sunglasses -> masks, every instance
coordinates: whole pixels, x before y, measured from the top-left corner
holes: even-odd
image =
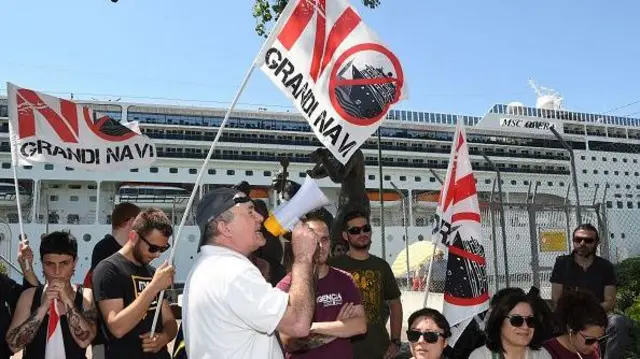
[[[587,346],[593,345],[595,344],[601,340],[605,339],[609,336],[607,335],[605,335],[601,337],[593,337],[587,336],[581,333],[581,332],[577,332],[584,338],[585,345],[589,345]]]
[[[407,330],[406,335],[407,333],[407,338],[409,342],[414,343],[419,341],[420,337],[424,338],[425,342],[432,344],[437,342],[441,336],[445,336],[441,333],[436,331],[427,331],[423,332],[415,330]]]
[[[586,244],[591,244],[595,242],[595,238],[589,237],[573,237],[573,242],[575,243],[579,243],[583,242]]]
[[[138,233],[138,237],[144,241],[148,246],[149,247],[148,251],[151,253],[155,253],[158,252],[163,253],[167,251],[171,246],[168,242],[166,246],[159,246],[151,243],[143,236]]]
[[[347,232],[352,235],[357,235],[361,233],[361,232],[366,233],[372,232],[371,231],[372,228],[370,224],[366,224],[366,225],[359,227],[352,227],[347,229]]]
[[[523,324],[526,323],[527,327],[531,328],[535,328],[535,317],[531,316],[513,315],[507,316],[509,319],[510,324],[514,327],[522,327]]]

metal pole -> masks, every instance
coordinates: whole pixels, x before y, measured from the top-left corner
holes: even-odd
[[[381,147],[381,128],[379,127],[377,132],[378,150],[378,156],[379,178],[379,190],[380,212],[381,240],[381,252],[383,260],[387,260],[386,255],[386,240],[385,233],[384,210],[384,202],[383,195],[384,191],[383,182],[382,152]]]
[[[405,235],[405,247],[406,261],[407,275],[406,273],[407,281],[407,286],[409,289],[410,281],[410,269],[409,250],[408,226],[406,212],[405,201],[407,197],[404,194],[391,180],[390,183],[391,185],[397,193],[401,196],[402,202],[403,223]]]
[[[503,255],[505,275],[505,281],[506,287],[510,287],[509,272],[508,260],[507,255],[507,246],[506,229],[504,208],[502,192],[502,185],[501,174],[499,168],[485,155],[483,155],[484,159],[492,166],[497,175],[497,179],[500,205],[499,204],[500,216],[500,221],[503,243]]]
[[[560,142],[565,149],[569,152],[570,158],[570,163],[572,176],[572,180],[576,199],[576,215],[577,225],[582,224],[582,218],[581,213],[579,193],[578,186],[574,152],[572,148],[561,136],[553,126],[549,128],[553,134]]]
[[[568,201],[569,193],[570,195],[571,184],[569,184],[567,188],[567,191],[564,202],[564,208],[566,220],[567,240],[567,250],[569,254],[571,251],[572,240],[571,235],[570,214],[569,206]]]
[[[443,181],[439,176],[433,169],[429,168],[429,170],[431,173],[442,186],[444,183]]]
[[[538,249],[539,247],[539,231],[536,224],[536,213],[535,208],[536,204],[527,204],[526,208],[528,213],[529,220],[530,242],[531,260],[531,264],[533,284],[536,288],[540,288],[540,279],[539,274],[540,270]]]
[[[603,244],[606,244],[606,251],[602,254],[606,259],[610,259],[610,235],[608,231],[608,218],[606,200],[609,186],[608,182],[606,182],[603,190],[603,194],[601,206],[602,210],[601,240]],[[618,246],[616,243],[615,247],[617,252]],[[603,246],[601,246],[601,254],[603,251]]]
[[[492,232],[492,242],[493,258],[494,272],[494,276],[495,294],[499,289],[499,278],[497,246],[497,237],[495,224],[495,215],[493,205],[493,201],[496,183],[496,178],[494,177],[489,204],[490,219]]]

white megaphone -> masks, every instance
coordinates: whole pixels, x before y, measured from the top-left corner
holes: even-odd
[[[275,236],[280,236],[290,231],[303,215],[314,210],[329,204],[329,200],[320,189],[315,180],[307,176],[304,183],[294,196],[287,202],[280,206],[265,220],[263,225],[268,232]]]

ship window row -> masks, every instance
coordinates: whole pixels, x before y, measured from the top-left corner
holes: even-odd
[[[603,170],[603,174],[605,175],[609,175],[611,171],[607,170]],[[620,175],[620,171],[615,170],[614,172],[613,170],[613,174],[617,176]],[[630,176],[630,172],[628,171],[624,171],[623,174],[625,176]],[[637,177],[640,176],[640,173],[636,171],[632,173],[634,174],[633,175]],[[599,172],[598,170],[594,170],[591,172],[595,175],[599,174]],[[582,172],[583,174],[587,174],[589,171],[585,169],[583,169]]]
[[[553,148],[562,149],[562,144],[556,140],[551,140],[513,137],[500,137],[491,135],[469,134],[467,138],[469,143],[492,144]],[[453,132],[435,131],[422,131],[396,128],[380,127],[382,137],[417,139],[453,142]],[[215,131],[193,131],[187,130],[142,128],[142,132],[152,138],[176,139],[185,140],[212,141],[215,137]],[[315,146],[319,143],[311,131],[308,125],[301,123],[268,120],[270,122],[283,122],[282,126],[264,126],[259,129],[305,132],[309,137],[313,136],[313,140],[306,139]],[[246,136],[258,136],[251,138],[266,139],[272,139],[274,135],[264,134],[239,134],[232,132],[225,132],[222,137],[222,141],[230,141],[234,138],[238,139],[247,138]],[[570,146],[577,150],[586,149],[585,142],[569,141]],[[8,133],[8,122],[0,123],[0,133]],[[288,141],[301,141],[304,137],[289,135]],[[0,147],[0,151],[9,150],[9,142],[3,142]],[[236,123],[242,123],[246,120],[239,120],[235,119]],[[243,125],[236,128],[248,128]],[[283,144],[282,139],[276,144]],[[374,140],[368,143],[376,143]]]
[[[520,106],[509,106],[502,104],[495,104],[489,112],[507,115],[514,115],[584,122],[636,127],[640,127],[640,119],[619,116],[601,115],[559,110],[542,109]],[[401,110],[390,110],[387,119],[400,121],[451,125],[456,124],[457,118],[461,117],[465,125],[475,127],[482,117],[464,115],[460,116],[452,114],[432,113]],[[155,123],[208,126],[218,126],[222,121],[222,117],[154,114],[138,112],[130,112],[127,120]],[[121,112],[109,111],[98,111],[97,115],[108,115],[119,121],[122,117]],[[0,108],[0,117],[8,117],[8,105],[2,104]],[[257,122],[264,120],[253,120]]]
[[[491,110],[491,112],[500,114],[547,118],[580,122],[585,122],[614,125],[625,126],[640,127],[640,119],[620,116],[616,116],[593,114],[560,110],[544,109],[535,108],[523,106],[510,106],[502,104],[495,104]]]
[[[618,158],[616,157],[612,157],[612,161],[614,162],[618,162]],[[626,158],[622,158],[622,162],[624,163],[628,163],[628,159]],[[608,158],[603,156],[602,159],[603,162],[607,162],[608,160]],[[591,159],[592,161],[596,161],[597,159],[597,157],[596,156],[592,156]],[[632,163],[636,164],[638,163],[637,159],[632,159]],[[581,160],[586,160],[586,156],[585,155],[581,155]],[[639,151],[637,152],[640,152],[640,147],[638,149]]]
[[[219,150],[215,150],[212,159],[236,161],[260,161],[277,162],[283,158],[288,158],[291,162],[306,163],[311,163],[310,157],[306,154],[294,153],[281,153],[257,151]],[[414,159],[386,157],[382,159],[382,166],[399,167],[409,167],[446,169],[448,164],[448,160],[434,160]],[[550,174],[570,174],[567,166],[549,166],[524,164],[520,165],[516,164],[511,164],[497,163],[496,165],[505,172],[545,173]],[[204,153],[181,152],[179,148],[174,151],[169,151],[165,148],[157,148],[158,157],[204,159]],[[493,168],[484,162],[479,162],[473,161],[472,165],[475,170],[493,172]],[[378,166],[378,159],[375,157],[365,157],[365,164],[369,166]]]
[[[592,141],[588,141],[589,150],[594,151],[614,152],[631,153],[640,153],[640,145],[636,144],[622,143],[616,142]]]
[[[460,117],[466,126],[476,126],[482,117],[462,115],[462,116],[450,114],[434,113],[400,110],[390,110],[387,116],[387,119],[400,121],[425,123],[453,125],[457,123],[457,118]]]
[[[635,208],[640,209],[640,201],[636,202],[635,205],[637,207],[634,207],[634,202],[632,201],[626,201],[626,207],[624,201],[616,201],[616,209],[633,209]],[[613,209],[613,201],[607,201],[606,204],[607,208],[611,209],[612,207]],[[623,237],[624,239],[624,235],[623,233]],[[613,233],[612,236],[613,238]]]
[[[50,195],[49,197],[49,201],[51,202],[55,202],[60,201],[60,197],[57,195]],[[70,195],[68,201],[71,202],[78,202],[79,200],[79,196],[75,195]],[[97,201],[97,197],[95,196],[89,196],[89,201],[91,202],[95,202]]]
[[[617,189],[621,189],[623,185],[619,184],[615,184],[615,188]],[[633,187],[629,184],[627,184],[626,186],[625,184],[625,189],[629,190]],[[583,187],[588,188],[590,187],[589,183],[585,182],[584,184],[583,182]],[[607,190],[609,188],[611,188],[611,184],[607,182],[606,186]],[[598,182],[594,183],[594,187],[600,186],[600,183],[596,183]],[[640,185],[636,185],[635,188],[638,190],[640,190]],[[621,197],[622,196],[618,194],[614,195],[617,197]],[[631,195],[627,195],[628,198]],[[640,198],[640,195],[638,195],[639,196]]]
[[[464,115],[461,116],[450,114],[421,112],[417,111],[395,110],[390,110],[386,118],[392,120],[410,122],[452,125],[456,123],[458,117],[460,116],[466,126],[475,126],[480,121],[481,117]],[[218,126],[222,122],[222,118],[212,117],[181,115],[173,115],[153,114],[138,112],[130,112],[128,115],[128,120],[133,121],[148,121],[151,123],[158,123],[207,126]],[[114,119],[121,120],[122,116],[121,112],[111,111],[95,111],[98,116],[108,115]],[[0,117],[8,117],[8,105],[0,105]]]
[[[537,145],[541,147],[555,147],[561,151],[540,151],[524,149],[508,149],[500,148],[494,149],[487,147],[470,146],[470,154],[475,155],[485,155],[507,157],[536,158],[542,159],[569,160],[569,156],[564,150],[560,150],[561,146],[557,141],[531,139],[527,141],[503,141],[499,138],[474,137],[470,139],[471,144],[483,141],[479,144],[520,145],[524,146]],[[264,134],[227,132],[222,134],[220,141],[225,142],[250,143],[261,143],[279,145],[288,145],[320,147],[322,145],[314,135],[302,136],[297,136],[277,134]],[[180,130],[143,129],[143,133],[153,139],[166,139],[192,141],[212,141],[215,137],[214,133],[189,131],[183,131],[193,133],[184,133]],[[451,145],[447,144],[438,145],[430,143],[411,143],[399,141],[387,141],[380,141],[383,150],[422,152],[431,152],[449,154]],[[362,145],[362,149],[378,149],[377,140],[368,140]],[[576,149],[584,148],[584,143],[572,143]]]

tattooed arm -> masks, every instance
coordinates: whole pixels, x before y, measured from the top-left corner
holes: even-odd
[[[91,289],[83,288],[83,309],[78,308],[73,301],[67,300],[64,302],[67,309],[67,317],[71,335],[76,343],[82,348],[89,346],[95,337],[96,333],[96,323],[97,311],[94,302]]]
[[[43,298],[42,305],[38,308],[34,308],[33,313],[31,305],[35,292],[35,288],[31,288],[24,291],[19,298],[11,323],[7,331],[6,340],[11,351],[15,353],[23,349],[33,340],[39,329],[43,320],[47,313],[50,300],[46,300],[47,297]]]

